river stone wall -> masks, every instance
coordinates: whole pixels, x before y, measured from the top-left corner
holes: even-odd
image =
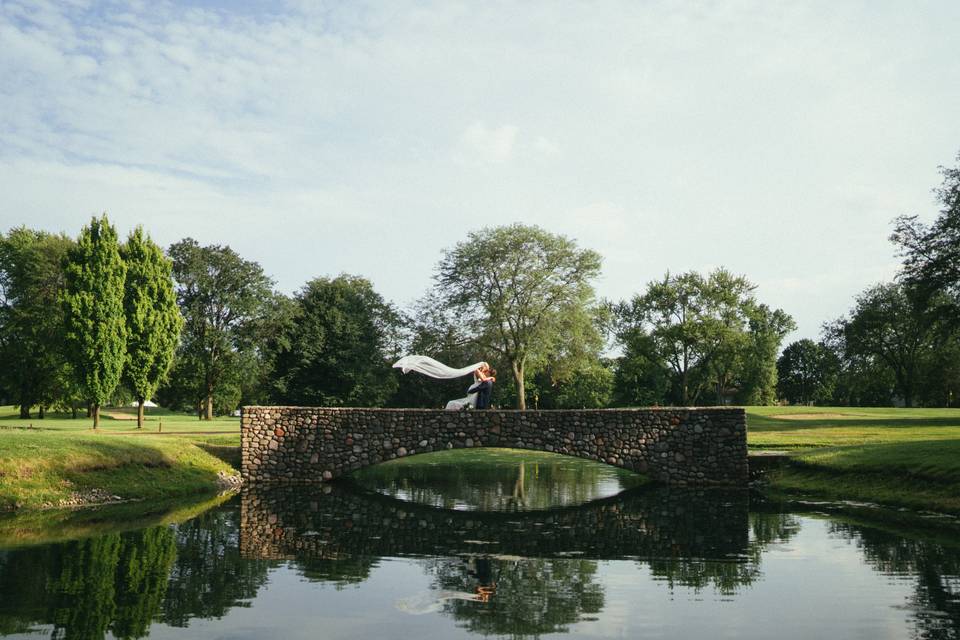
[[[242,440],[242,475],[246,482],[314,482],[331,480],[361,468],[400,457],[456,448],[483,447],[504,447],[552,452],[595,460],[648,475],[656,481],[676,486],[746,486],[748,479],[745,411],[740,408],[666,408],[546,411],[454,411],[411,409],[386,409],[256,406],[243,408],[241,424]]]

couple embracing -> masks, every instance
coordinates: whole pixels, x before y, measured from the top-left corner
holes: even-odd
[[[414,371],[430,377],[441,379],[452,379],[472,374],[475,382],[469,387],[467,397],[449,401],[446,405],[446,409],[450,410],[471,409],[489,409],[491,393],[496,373],[487,362],[479,362],[457,370],[427,356],[419,355],[409,355],[398,360],[392,367],[402,369],[404,374]]]

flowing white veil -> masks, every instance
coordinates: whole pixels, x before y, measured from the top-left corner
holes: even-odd
[[[404,374],[413,371],[438,379],[451,379],[471,374],[487,363],[483,362],[475,363],[463,368],[455,369],[427,356],[419,355],[409,355],[402,358],[393,364],[393,368],[400,368]]]
[[[417,355],[410,355],[402,358],[393,364],[393,368],[400,368],[404,374],[413,371],[438,379],[452,379],[471,374],[482,366],[486,366],[487,362],[478,362],[462,368],[455,369],[427,356]],[[476,408],[476,402],[477,394],[475,390],[476,384],[470,386],[467,397],[449,401],[446,405],[446,410],[459,410],[469,408]]]

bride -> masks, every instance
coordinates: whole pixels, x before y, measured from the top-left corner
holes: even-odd
[[[457,370],[427,356],[417,355],[410,355],[402,358],[393,364],[393,368],[400,368],[404,374],[413,371],[438,379],[453,379],[471,374],[474,376],[474,383],[468,388],[466,397],[448,401],[445,410],[477,409],[478,395],[485,391],[489,392],[489,387],[495,379],[490,373],[490,368],[488,364],[482,361]],[[487,401],[490,393],[485,393]]]

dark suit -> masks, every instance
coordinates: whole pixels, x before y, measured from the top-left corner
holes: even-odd
[[[479,409],[485,409],[489,408],[492,391],[493,381],[491,380],[486,380],[478,383],[475,387],[477,395],[476,408]]]

